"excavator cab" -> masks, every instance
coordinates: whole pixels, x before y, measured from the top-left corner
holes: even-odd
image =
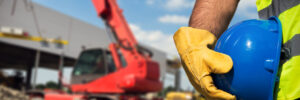
[[[109,51],[101,49],[92,49],[88,50],[82,51],[74,67],[74,69],[72,73],[72,79],[71,83],[74,84],[83,84],[89,82],[106,75],[110,73],[115,72],[117,69],[114,62],[111,54]],[[120,55],[120,58],[123,66],[127,65],[126,64],[125,58]]]
[[[116,51],[121,67],[116,66],[116,63],[113,57],[113,53],[107,50],[98,48],[99,49],[89,49],[82,52],[81,53],[74,67],[72,74],[71,86],[70,87],[72,92],[77,93],[84,93],[84,92],[97,94],[106,93],[132,93],[141,92],[139,93],[146,92],[158,91],[163,87],[159,80],[159,66],[156,62],[149,60],[145,61],[145,59],[139,59],[135,60],[130,63],[128,63],[124,56],[120,51]]]

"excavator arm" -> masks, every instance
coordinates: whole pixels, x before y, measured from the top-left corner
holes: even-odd
[[[117,43],[111,43],[109,47],[109,48],[112,52],[112,54],[114,58],[115,63],[118,67],[122,66],[120,64],[119,56],[117,56],[116,51],[120,50],[124,56],[124,57],[128,63],[132,60],[136,60],[131,58],[136,57],[144,57],[149,60],[151,60],[147,58],[152,57],[153,53],[151,51],[144,47],[139,45],[138,44],[135,38],[126,21],[122,13],[122,9],[119,8],[116,2],[116,0],[92,0],[93,3],[96,9],[98,16],[102,18],[107,28],[110,29],[109,34],[112,34],[113,38],[115,39]]]
[[[105,25],[111,29],[110,34],[114,37],[117,42],[118,43],[114,43],[115,46],[110,46],[110,49],[113,51],[112,49],[118,49],[119,46],[120,48],[120,50],[124,56],[127,62],[129,62],[131,61],[133,56],[137,56],[141,54],[138,53],[137,44],[137,42],[130,29],[125,19],[122,14],[122,11],[118,6],[116,2],[116,0],[92,0],[95,7],[98,15],[102,18],[105,23]]]

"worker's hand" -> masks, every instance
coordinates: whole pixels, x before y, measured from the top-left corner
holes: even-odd
[[[197,91],[204,95],[207,99],[225,99],[229,100],[236,99],[235,96],[232,95],[224,91],[217,89],[213,83],[212,77],[210,75],[211,73],[220,74],[226,73],[230,71],[232,67],[233,63],[230,57],[230,56],[217,52],[212,50],[207,47],[209,45],[213,45],[214,41],[215,43],[216,38],[213,34],[208,31],[189,27],[181,27],[175,34],[173,38],[174,38],[175,44],[180,56],[186,73],[190,81]]]

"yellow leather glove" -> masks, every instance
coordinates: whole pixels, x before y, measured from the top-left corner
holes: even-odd
[[[176,47],[181,58],[184,69],[190,81],[197,91],[204,95],[207,99],[223,99],[232,100],[237,99],[232,95],[224,91],[217,89],[213,83],[212,76],[211,78],[210,73],[221,74],[229,72],[231,70],[233,63],[230,57],[230,56],[217,52],[208,48],[209,47],[206,46],[211,45],[215,42],[216,38],[213,34],[208,31],[189,27],[181,27],[175,34],[173,37]]]

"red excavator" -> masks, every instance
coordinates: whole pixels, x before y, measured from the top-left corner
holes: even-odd
[[[148,49],[138,45],[137,41],[131,31],[125,19],[122,14],[122,9],[119,8],[115,0],[92,0],[95,7],[98,15],[102,18],[108,30],[106,31],[114,37],[115,42],[110,43],[109,47],[109,51],[101,49],[92,49],[83,51],[80,55],[72,73],[72,79],[71,84],[69,87],[72,93],[70,94],[65,93],[61,92],[60,93],[54,92],[46,92],[43,94],[44,100],[79,100],[94,99],[99,100],[120,99],[124,100],[133,99],[135,100],[140,99],[140,95],[150,92],[157,92],[161,90],[162,84],[159,79],[159,67],[158,63],[151,60],[152,53]]]

